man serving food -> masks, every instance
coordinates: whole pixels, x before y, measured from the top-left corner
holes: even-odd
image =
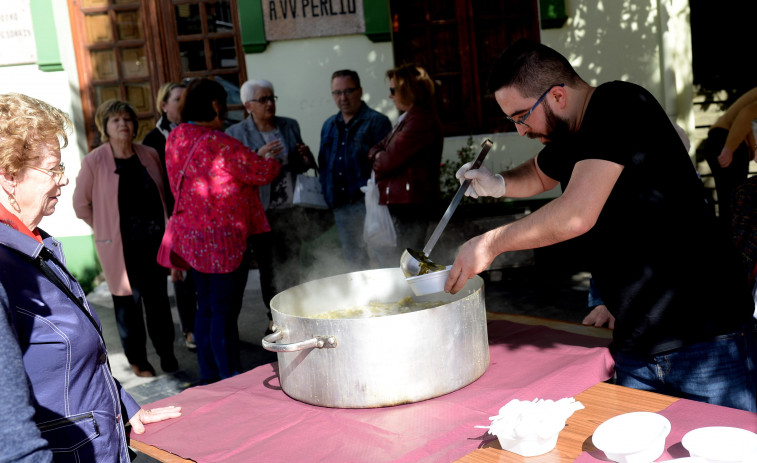
[[[514,123],[519,134],[540,140],[545,146],[534,158],[513,169],[496,175],[483,168],[471,170],[467,164],[458,171],[458,179],[472,179],[468,196],[529,197],[562,185],[563,194],[528,216],[475,237],[463,245],[451,269],[445,291],[458,292],[469,278],[487,269],[496,256],[504,252],[541,247],[573,239],[585,240],[591,271],[607,309],[616,319],[611,349],[616,365],[616,381],[621,385],[757,412],[757,371],[753,309],[746,278],[729,243],[717,234],[715,219],[707,207],[703,187],[681,139],[661,106],[649,92],[636,84],[616,81],[593,87],[580,78],[565,57],[549,47],[522,39],[506,49],[493,66],[488,87],[508,119]]]

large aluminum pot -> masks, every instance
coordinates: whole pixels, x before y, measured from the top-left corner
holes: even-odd
[[[271,302],[274,332],[263,339],[264,349],[277,352],[280,384],[286,394],[299,401],[321,406],[341,408],[372,408],[410,403],[435,397],[460,389],[480,377],[490,364],[483,285],[481,277],[475,277],[456,295],[441,293],[414,299],[426,301],[442,301],[443,305],[414,312],[369,318],[337,319],[310,318],[316,314],[364,306],[372,302],[394,303],[413,295],[399,267],[350,273],[312,281],[289,289],[276,295]]]

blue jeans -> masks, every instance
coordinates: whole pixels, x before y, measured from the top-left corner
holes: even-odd
[[[752,326],[737,332],[717,337],[711,340],[690,345],[668,353],[656,355],[651,358],[642,358],[622,353],[614,353],[617,384],[637,389],[652,391],[693,400],[757,412],[757,369],[754,364],[757,357],[757,341]]]
[[[245,257],[239,267],[230,273],[222,274],[208,274],[192,269],[197,297],[197,310],[194,331],[201,382],[206,384],[233,376],[241,372],[239,348],[238,317],[241,311],[243,297],[249,271],[249,258]]]
[[[357,201],[355,202],[334,207],[332,210],[344,258],[350,272],[366,270],[370,268],[370,263],[365,242],[363,239],[363,232],[366,210],[364,201]]]

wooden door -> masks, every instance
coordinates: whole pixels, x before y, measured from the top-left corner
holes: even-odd
[[[246,79],[243,53],[240,41],[237,0],[69,0],[69,5],[82,99],[82,108],[87,127],[88,148],[92,149],[100,144],[100,137],[94,123],[94,115],[97,107],[106,100],[114,98],[131,103],[138,115],[137,142],[153,127],[158,117],[154,98],[161,84],[170,81],[185,81],[193,78],[204,77],[215,79],[225,87],[229,96],[229,119],[239,120],[243,119],[243,107],[239,99],[239,87]]]

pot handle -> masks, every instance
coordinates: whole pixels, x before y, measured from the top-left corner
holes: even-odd
[[[266,350],[274,352],[293,352],[313,348],[333,348],[337,347],[337,342],[335,337],[331,336],[316,336],[308,340],[287,344],[277,344],[276,341],[283,339],[283,332],[275,323],[272,328],[273,332],[263,338],[262,345]]]

